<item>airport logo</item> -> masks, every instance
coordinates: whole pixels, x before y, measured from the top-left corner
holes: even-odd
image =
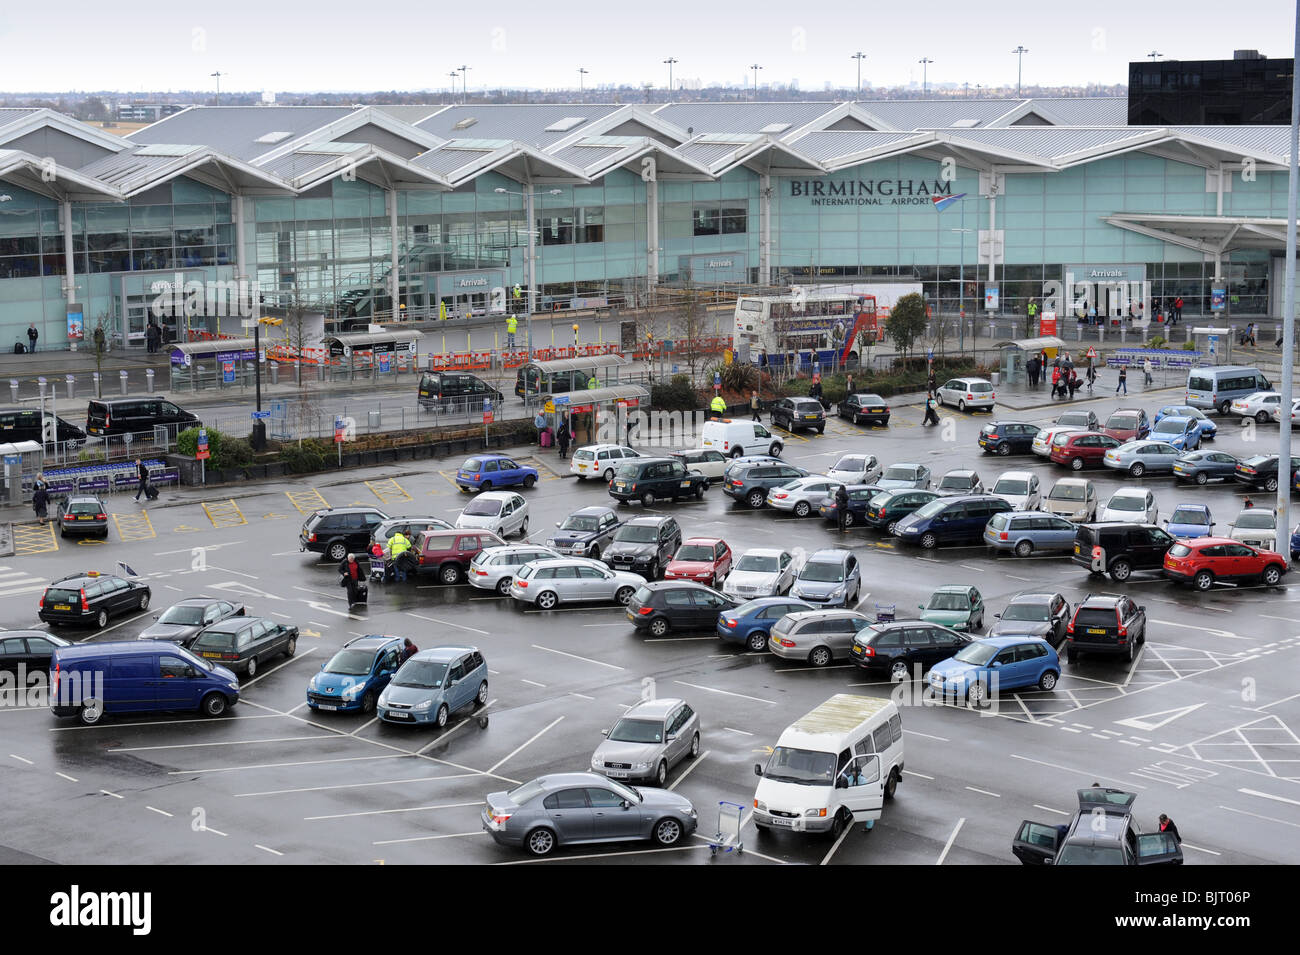
[[[57,927],[130,927],[134,936],[150,935],[152,898],[151,892],[83,892],[74,883],[68,892],[56,892],[51,897],[50,925]]]
[[[966,193],[944,196],[937,195],[930,197],[936,211],[942,212],[950,205],[965,197]]]

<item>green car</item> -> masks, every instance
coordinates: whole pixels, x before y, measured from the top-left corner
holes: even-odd
[[[921,620],[938,624],[960,632],[974,632],[984,628],[984,605],[981,594],[975,586],[951,585],[936,590],[926,605],[918,605]]]

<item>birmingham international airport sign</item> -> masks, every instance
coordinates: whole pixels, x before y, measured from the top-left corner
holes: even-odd
[[[952,182],[939,180],[909,179],[847,180],[797,179],[788,181],[789,198],[806,198],[814,206],[857,205],[861,206],[876,205],[916,205],[933,206],[933,196],[952,195]]]

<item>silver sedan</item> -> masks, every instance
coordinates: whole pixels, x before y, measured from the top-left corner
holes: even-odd
[[[657,699],[640,703],[628,709],[611,729],[604,731],[605,739],[597,748],[591,759],[591,769],[614,779],[648,780],[660,787],[665,786],[670,768],[685,759],[698,757],[700,749],[700,718],[691,706],[681,699]]]
[[[792,512],[796,517],[804,518],[813,514],[823,499],[832,494],[841,483],[823,475],[811,475],[806,477],[797,478],[779,486],[770,489],[767,494],[767,505],[773,508]]]
[[[534,561],[521,567],[514,576],[509,591],[510,595],[521,602],[534,604],[541,609],[550,610],[562,602],[612,601],[626,605],[637,589],[645,584],[645,578],[640,575],[624,571],[611,570],[600,561],[583,558],[558,558]]]
[[[722,587],[724,595],[743,601],[765,596],[773,596],[785,594],[793,583],[797,567],[793,556],[790,552],[780,549],[754,548],[745,552],[734,564]]]
[[[1148,473],[1155,474],[1169,474],[1173,472],[1174,465],[1182,452],[1168,443],[1144,439],[1128,442],[1106,452],[1102,463],[1109,468],[1126,471],[1135,479]]]

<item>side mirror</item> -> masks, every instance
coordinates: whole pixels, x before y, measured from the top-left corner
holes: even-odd
[[[763,772],[761,764],[754,764],[754,774],[761,777]]]
[[[666,737],[666,742],[670,743],[675,741],[678,737],[678,734],[674,733],[669,733]]]
[[[1146,611],[1146,607],[1143,605],[1138,607],[1138,610],[1143,613],[1147,612]]]
[[[622,800],[620,804],[621,808],[625,810],[630,809],[631,805],[630,801],[626,800]]]
[[[602,736],[608,737],[610,730],[607,728],[600,730]]]
[[[990,665],[993,668],[999,668],[1003,665],[1001,661],[993,660]]]
[[[561,526],[561,522],[556,521],[554,526],[558,528]]]
[[[1002,615],[1001,613],[995,613],[994,615],[996,619],[1001,619]]]
[[[918,609],[924,610],[925,608],[923,604],[919,604],[917,605]]]
[[[843,788],[848,788],[848,782],[846,777],[840,774],[835,781],[834,788],[838,789]]]

